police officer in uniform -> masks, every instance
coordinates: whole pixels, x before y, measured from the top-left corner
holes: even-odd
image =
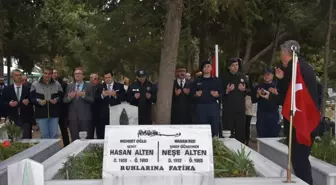
[[[151,125],[152,123],[152,105],[156,100],[156,89],[153,84],[149,81],[148,81],[146,73],[144,70],[138,70],[136,73],[137,77],[137,81],[130,85],[127,91],[127,100],[131,105],[138,106],[138,115],[139,125]]]
[[[279,113],[278,104],[276,97],[277,95],[278,97],[278,92],[276,86],[276,85],[273,80],[274,75],[272,69],[268,68],[267,67],[264,71],[264,82],[258,85],[257,88],[256,101],[258,104],[257,117],[257,121],[256,125],[257,129],[257,133],[259,138],[270,137],[278,137],[281,129],[281,126],[279,122],[280,117]],[[263,97],[268,93],[271,93],[274,98],[272,99],[267,99]]]
[[[206,61],[201,64],[202,76],[195,79],[191,86],[191,94],[194,98],[196,106],[196,112],[198,116],[200,124],[207,124],[211,125],[212,136],[218,136],[221,129],[220,124],[220,111],[219,100],[223,93],[223,90],[220,82],[218,78],[211,76],[212,67],[210,61]]]
[[[237,58],[230,58],[226,64],[227,71],[223,74],[221,81],[224,89],[225,89],[223,101],[222,100],[223,106],[223,124],[224,130],[231,130],[231,137],[236,139],[243,143],[247,142],[246,141],[246,130],[245,126],[246,122],[245,111],[245,96],[246,82],[245,75],[239,71],[240,64],[240,60]]]

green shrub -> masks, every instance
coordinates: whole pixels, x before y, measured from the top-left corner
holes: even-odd
[[[237,152],[233,152],[224,145],[219,139],[215,138],[213,141],[213,149],[215,172],[215,177],[251,177],[256,176],[256,174],[253,163],[249,158],[250,153],[246,153],[245,148],[243,148]],[[64,179],[102,179],[103,148],[103,146],[99,145],[90,145],[89,149],[84,151],[76,156],[71,156],[64,164],[63,168],[58,171],[58,176]]]
[[[312,146],[311,153],[312,156],[331,164],[336,166],[336,141],[335,137],[330,135],[329,133],[325,133],[322,137],[317,137],[314,142]],[[278,141],[282,143],[285,144],[285,139],[284,138]]]

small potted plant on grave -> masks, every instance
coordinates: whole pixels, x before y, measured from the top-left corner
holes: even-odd
[[[22,152],[22,151],[31,147],[37,143],[24,143],[19,141],[22,135],[22,131],[21,128],[12,123],[9,119],[3,127],[0,128],[0,133],[8,135],[8,139],[6,139],[2,138],[0,145],[0,162],[6,160],[6,159],[11,157],[16,154]]]

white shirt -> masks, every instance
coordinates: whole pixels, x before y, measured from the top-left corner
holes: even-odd
[[[127,91],[129,86],[128,85],[124,85],[125,92],[126,91]]]
[[[112,84],[105,84],[108,86],[106,87],[110,89],[107,90],[111,91],[113,90],[113,88],[114,82],[110,83]]]
[[[106,84],[107,88],[106,86],[107,89],[105,90],[112,91],[113,89],[114,81],[110,84]],[[102,94],[101,93],[101,98],[104,99],[104,95]]]
[[[16,96],[18,93],[18,96],[19,94],[18,101],[20,101],[22,93],[22,84],[18,86],[15,84],[14,83],[14,88]],[[19,92],[16,91],[20,90],[19,91]],[[19,86],[19,90],[18,88]]]
[[[182,87],[186,86],[185,85],[185,79],[177,79],[178,85]],[[183,86],[181,86],[181,82],[183,82]]]

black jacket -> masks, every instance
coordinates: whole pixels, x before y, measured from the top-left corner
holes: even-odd
[[[9,86],[8,86],[3,90],[3,94],[1,97],[3,105],[7,108],[7,112],[9,117],[11,117],[11,119],[16,120],[19,118],[24,122],[28,122],[32,120],[33,116],[33,106],[30,97],[30,87],[26,85],[22,85],[20,100],[17,100],[16,93],[14,88],[14,84],[13,84]],[[10,101],[17,101],[19,104],[15,107],[10,107],[9,104]],[[25,99],[29,99],[29,104],[25,105],[21,102]],[[20,115],[18,114],[20,111]]]
[[[272,96],[272,98],[266,99],[261,97],[257,98],[256,99],[257,94],[257,92],[252,96],[256,97],[251,99],[255,99],[257,100],[251,102],[257,102],[258,104],[258,111],[267,112],[278,112],[279,110],[279,106],[277,100],[277,96],[279,96],[270,92],[270,96]],[[256,89],[263,89],[267,91],[268,91],[269,88],[276,88],[276,84],[272,82],[273,83],[262,83],[257,86]]]
[[[147,80],[142,84],[138,81],[130,85],[127,91],[127,100],[130,104],[138,107],[139,125],[148,125],[152,124],[152,103],[156,102],[157,87],[153,84]],[[146,97],[146,93],[150,93],[151,94],[151,98],[147,99]],[[137,93],[140,93],[140,96],[137,100],[134,95]]]
[[[102,97],[102,93],[104,89],[107,89],[107,84],[105,83],[100,86],[95,94],[95,100],[99,105],[100,109],[100,118],[104,118],[109,119],[109,107],[112,106],[116,105],[121,104],[122,101],[124,101],[125,95],[125,90],[123,85],[117,82],[114,82],[113,87],[112,87],[115,92],[116,90],[117,95],[116,98],[107,96],[106,97]]]
[[[312,66],[307,63],[303,58],[299,58],[300,68],[303,79],[308,90],[310,95],[312,98],[317,108],[319,108],[318,101],[319,96],[318,95],[317,83],[316,79],[316,75]],[[283,78],[278,80],[277,86],[279,90],[279,105],[283,105],[291,80],[292,76],[292,61],[290,61],[287,67],[282,69],[284,72],[284,76]]]
[[[63,117],[67,117],[68,111],[68,104],[67,104],[62,101],[60,103],[60,116]],[[68,85],[65,81],[62,80],[62,78],[57,78],[56,80],[59,82],[62,88],[63,92],[65,92]],[[61,99],[63,100],[64,96],[64,93],[62,93],[62,95]]]
[[[141,83],[139,81],[135,82],[130,85],[127,92],[127,101],[132,105],[137,106],[141,106],[150,107],[152,103],[156,102],[156,87],[150,82],[146,80],[141,86]],[[151,98],[149,99],[148,100],[145,96],[146,92],[152,93],[151,94]],[[134,97],[135,93],[140,93],[140,97],[141,98],[137,99]]]
[[[224,94],[222,103],[223,105],[223,111],[238,113],[245,113],[245,92],[238,89],[239,84],[245,84],[245,88],[247,86],[247,82],[244,74],[239,72],[235,74],[233,74],[228,71],[229,72],[224,73],[222,77],[221,78],[222,85],[224,89]],[[234,84],[234,90],[226,94],[226,89],[228,85],[229,84]]]
[[[32,84],[30,92],[30,98],[32,102],[35,106],[35,118],[58,118],[61,116],[60,107],[61,104],[63,99],[61,99],[63,96],[63,91],[62,87],[59,82],[58,82],[53,79],[51,79],[49,84],[44,83],[43,81],[43,77],[40,78],[40,79]],[[50,103],[51,98],[52,99],[57,99],[57,103],[55,104]],[[41,105],[40,102],[45,99],[47,103],[45,105]]]
[[[182,123],[187,124],[191,124],[191,118],[192,114],[191,110],[192,102],[192,95],[190,94],[184,94],[182,89],[186,88],[190,89],[190,86],[193,84],[189,81],[184,80],[186,81],[182,88],[178,83],[177,80],[174,80],[173,91],[172,103],[171,112],[171,120],[172,124],[178,124]],[[175,94],[175,89],[181,89],[181,93],[178,95]]]
[[[224,92],[221,84],[219,79],[216,77],[211,77],[207,78],[201,77],[199,77],[195,79],[191,86],[191,95],[193,96],[195,105],[196,104],[207,104],[218,103],[216,102],[221,100],[220,99]],[[218,92],[220,96],[219,97],[215,97],[211,95],[211,91],[216,91]],[[195,95],[197,90],[198,91],[200,90],[202,91],[202,95],[200,97],[196,97]]]
[[[7,105],[3,105],[5,104],[1,101],[3,101],[1,97],[2,97],[2,94],[4,90],[7,86],[8,85],[2,84],[4,85],[0,85],[0,117],[7,117]]]

